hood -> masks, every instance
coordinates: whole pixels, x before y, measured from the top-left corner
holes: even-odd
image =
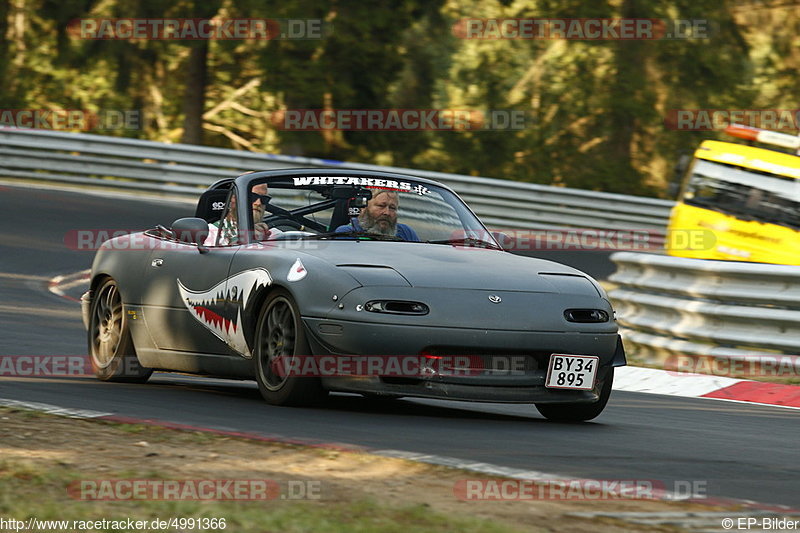
[[[506,252],[489,249],[415,243],[402,243],[379,241],[341,241],[337,242],[318,242],[321,246],[304,252],[324,260],[346,271],[366,286],[387,285],[438,288],[468,289],[585,294],[600,296],[593,283],[582,272],[567,266],[542,259],[519,256]]]

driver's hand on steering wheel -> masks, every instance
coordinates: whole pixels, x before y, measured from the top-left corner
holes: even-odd
[[[267,223],[263,222],[259,222],[254,225],[254,240],[259,241],[266,240],[270,238],[271,231]]]

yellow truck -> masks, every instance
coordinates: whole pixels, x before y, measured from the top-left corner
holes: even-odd
[[[677,203],[671,212],[665,244],[668,255],[695,258],[800,265],[800,156],[786,152],[744,144],[709,140],[703,142],[695,152],[682,181]],[[797,151],[800,147],[800,137],[739,125],[731,125],[724,131],[728,134],[749,141],[773,145]],[[693,239],[697,234],[711,238]]]

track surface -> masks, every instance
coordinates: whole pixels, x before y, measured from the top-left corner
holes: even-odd
[[[253,382],[226,381],[157,373],[147,385],[106,384],[90,378],[48,379],[0,378],[0,397],[110,412],[120,415],[332,443],[433,454],[565,475],[608,479],[653,480],[672,490],[675,480],[706,482],[710,497],[742,498],[800,508],[800,476],[796,448],[800,430],[799,411],[771,407],[633,393],[615,392],[605,412],[593,423],[573,425],[548,423],[530,406],[407,400],[377,404],[352,395],[334,395],[324,408],[280,408],[263,404]],[[93,252],[69,250],[63,242],[67,231],[79,229],[139,229],[193,214],[192,205],[104,197],[61,191],[0,186],[0,206],[6,223],[0,233],[0,355],[77,355],[86,353],[85,337],[77,304],[47,292],[47,281],[53,276],[90,268]]]

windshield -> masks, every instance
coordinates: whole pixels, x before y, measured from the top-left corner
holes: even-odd
[[[448,190],[429,183],[415,182],[412,177],[395,179],[360,175],[338,176],[291,176],[252,181],[252,186],[265,182],[269,191],[258,201],[266,206],[260,221],[276,231],[272,237],[306,239],[391,240],[411,242],[481,244],[497,247],[497,243],[460,199]]]
[[[683,200],[686,204],[714,210],[745,220],[750,220],[800,229],[800,186],[796,180],[742,168],[734,165],[720,164],[698,159],[694,164]]]

